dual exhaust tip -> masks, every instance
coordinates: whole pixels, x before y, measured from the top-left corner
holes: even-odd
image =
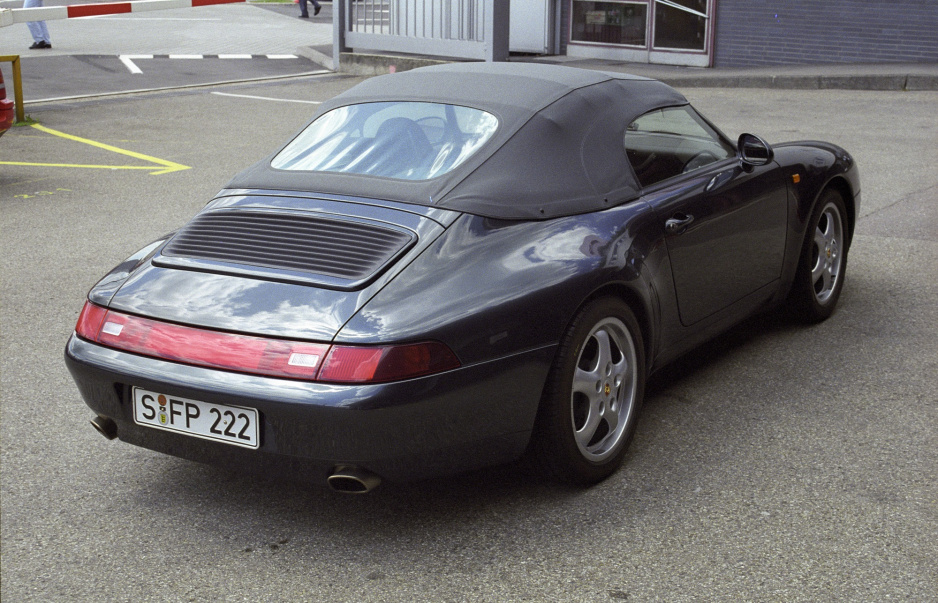
[[[335,468],[333,472],[327,478],[328,485],[336,492],[359,494],[368,493],[380,485],[381,479],[378,475],[358,467],[341,465]],[[111,418],[96,415],[90,422],[97,432],[109,440],[117,438],[117,425]]]

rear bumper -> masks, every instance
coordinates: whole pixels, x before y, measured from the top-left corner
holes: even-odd
[[[550,346],[428,377],[390,384],[350,386],[267,378],[183,365],[121,352],[87,342],[73,335],[66,346],[65,361],[87,405],[97,414],[115,420],[120,440],[175,456],[245,470],[322,483],[337,465],[356,465],[395,482],[419,479],[511,461],[524,453],[554,351]],[[185,398],[255,408],[260,412],[260,449],[249,450],[134,424],[131,391],[134,386]]]

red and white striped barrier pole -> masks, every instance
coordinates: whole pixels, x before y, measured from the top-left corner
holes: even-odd
[[[35,21],[87,17],[116,14],[133,13],[160,10],[245,2],[247,0],[139,0],[131,2],[119,2],[63,6],[9,9],[2,11],[12,13],[12,19],[6,18],[0,19],[0,26]]]

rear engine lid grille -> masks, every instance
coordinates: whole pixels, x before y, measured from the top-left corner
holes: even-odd
[[[217,210],[198,215],[177,232],[154,261],[156,265],[203,270],[349,289],[362,285],[373,278],[402,254],[416,241],[416,234],[409,230],[352,218],[258,210]]]

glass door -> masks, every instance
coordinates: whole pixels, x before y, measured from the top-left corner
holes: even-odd
[[[656,0],[655,5],[655,20],[654,49],[674,49],[704,51],[706,47],[706,37],[708,16],[706,12],[707,8],[707,0]]]
[[[713,0],[654,0],[653,42],[648,62],[700,66],[709,66],[712,53],[712,8]]]

